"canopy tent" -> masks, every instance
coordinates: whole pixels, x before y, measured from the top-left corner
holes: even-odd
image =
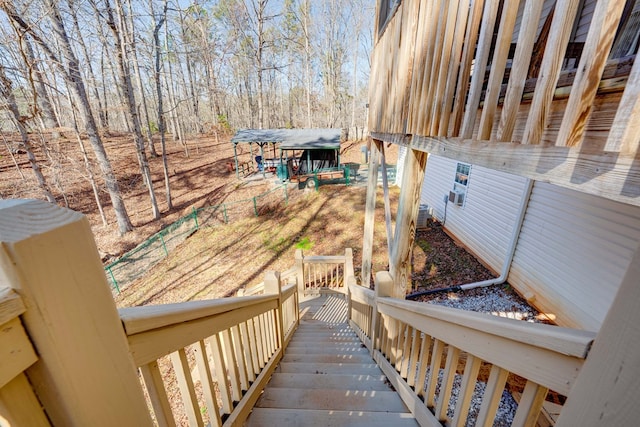
[[[275,144],[279,144],[282,159],[282,151],[287,150],[335,150],[338,165],[339,163],[339,156],[341,133],[341,129],[323,128],[325,129],[243,129],[236,132],[231,141],[234,146],[234,156],[236,167],[236,175],[238,175],[237,145],[243,143],[251,144],[256,143],[260,148],[260,157],[264,160],[264,146],[268,144],[273,144],[275,151]],[[311,165],[308,169],[312,169]]]

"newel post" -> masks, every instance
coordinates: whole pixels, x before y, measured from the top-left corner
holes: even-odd
[[[299,293],[304,295],[305,291],[304,272],[304,260],[303,253],[301,249],[296,249],[295,254],[295,264],[297,284]]]
[[[0,282],[6,283],[21,296],[28,310],[21,317],[40,359],[26,371],[29,380],[53,425],[88,426],[140,425],[148,427],[152,424],[128,344],[87,219],[84,215],[43,201],[23,200],[19,201],[0,201]]]
[[[377,342],[379,338],[378,336],[380,320],[380,315],[378,312],[378,298],[391,297],[393,292],[394,286],[393,279],[388,271],[381,271],[376,273],[374,281],[375,285],[375,296],[372,313],[371,338],[371,353],[373,357],[374,351],[380,347]]]
[[[353,265],[353,252],[351,248],[346,248],[345,251],[344,277],[344,285],[346,289],[347,301],[347,316],[348,320],[351,320],[351,292],[349,288],[351,284],[356,285],[354,268]]]
[[[282,285],[279,272],[273,271],[266,271],[264,279],[265,294],[274,294],[278,296],[278,307],[276,311],[276,325],[278,333],[278,346],[282,349],[284,341],[283,312]]]

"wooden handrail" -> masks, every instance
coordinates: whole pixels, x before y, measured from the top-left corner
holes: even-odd
[[[371,352],[377,363],[422,425],[441,425],[442,421],[454,425],[464,425],[481,364],[491,364],[491,373],[486,381],[486,390],[477,420],[490,423],[494,415],[509,373],[519,375],[527,381],[513,425],[519,425],[525,419],[536,420],[548,389],[567,395],[575,382],[595,337],[596,333],[540,324],[536,324],[479,313],[387,297],[393,285],[390,275],[385,272],[376,274],[376,292],[358,285],[352,280],[348,280],[349,310],[350,324]],[[460,387],[452,418],[447,413],[455,376],[460,376]],[[464,373],[460,372],[459,366],[464,366]],[[439,383],[440,393],[435,392]]]

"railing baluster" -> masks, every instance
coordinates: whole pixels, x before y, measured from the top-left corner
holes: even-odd
[[[232,341],[230,332],[228,329],[221,332],[222,342],[226,363],[230,378],[232,398],[234,402],[239,402],[242,396],[240,384],[240,379]]]
[[[480,410],[477,419],[476,426],[481,426],[488,427],[492,426],[502,395],[507,378],[509,372],[493,364],[486,386]]]
[[[207,357],[206,346],[203,340],[201,340],[196,343],[196,347],[194,352],[197,366],[199,371],[200,381],[203,389],[203,393],[209,415],[209,421],[212,426],[221,426],[222,424],[218,405],[214,389],[213,379]]]
[[[437,403],[435,413],[438,419],[443,422],[447,420],[447,412],[451,395],[453,382],[455,377],[458,359],[460,353],[459,349],[450,345],[448,347],[446,363]]]
[[[248,390],[248,375],[246,369],[246,364],[244,356],[244,351],[241,340],[238,326],[234,326],[230,329],[231,333],[231,336],[234,349],[235,360],[237,361],[237,365],[240,377],[241,388],[242,392]]]
[[[177,352],[174,352],[170,355],[175,374],[177,379],[184,408],[188,419],[191,426],[204,426],[201,416],[198,402],[185,350],[180,348]]]
[[[170,404],[165,390],[161,372],[160,371],[156,360],[148,364],[140,366],[140,370],[153,408],[157,424],[161,427],[172,427],[176,425],[173,416]]]
[[[416,329],[413,329],[413,333],[411,350],[411,354],[409,359],[407,377],[407,381],[408,385],[415,388],[416,383],[416,379],[419,363],[420,351],[422,347],[422,335],[420,331]]]
[[[476,384],[479,371],[481,366],[482,360],[468,353],[467,359],[456,406],[454,413],[454,417],[451,424],[452,427],[462,427],[466,425],[467,416]]]
[[[222,351],[222,347],[219,334],[215,334],[207,339],[210,346],[214,362],[216,378],[221,396],[223,413],[230,414],[233,408],[226,365]]]
[[[536,423],[548,392],[548,389],[531,381],[527,381],[527,382],[520,400],[512,425],[513,427],[526,426],[532,426]]]
[[[396,371],[400,372],[402,365],[404,357],[404,349],[406,338],[406,331],[407,327],[403,322],[398,322],[399,325],[397,335],[396,363],[395,364]]]
[[[252,348],[254,345],[251,340],[251,336],[249,334],[249,328],[247,324],[250,321],[246,320],[248,321],[240,323],[240,334],[242,337],[242,346],[244,349],[244,358],[246,366],[247,372],[247,378],[251,384],[256,380],[256,375],[258,371],[256,373],[256,365]]]
[[[425,404],[430,408],[435,407],[435,391],[439,378],[439,374],[443,352],[445,344],[441,341],[435,338],[431,357],[430,370],[428,383],[426,389],[426,395]]]
[[[432,340],[430,336],[425,333],[422,339],[420,350],[420,356],[418,367],[418,372],[416,378],[416,382],[415,389],[419,397],[425,395],[426,386],[425,382],[426,382],[427,369],[429,365],[430,357],[431,352]]]
[[[411,351],[413,343],[414,333],[414,329],[410,326],[407,325],[403,351],[403,358],[400,370],[401,377],[406,379],[408,374],[409,364],[411,355]]]

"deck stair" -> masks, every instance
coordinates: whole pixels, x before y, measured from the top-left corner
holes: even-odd
[[[343,294],[327,294],[311,298],[301,303],[301,318],[300,325],[288,346],[283,358],[247,421],[246,426],[413,426],[418,425],[397,393],[392,389],[387,380],[357,336],[349,326],[346,317],[347,307]]]

